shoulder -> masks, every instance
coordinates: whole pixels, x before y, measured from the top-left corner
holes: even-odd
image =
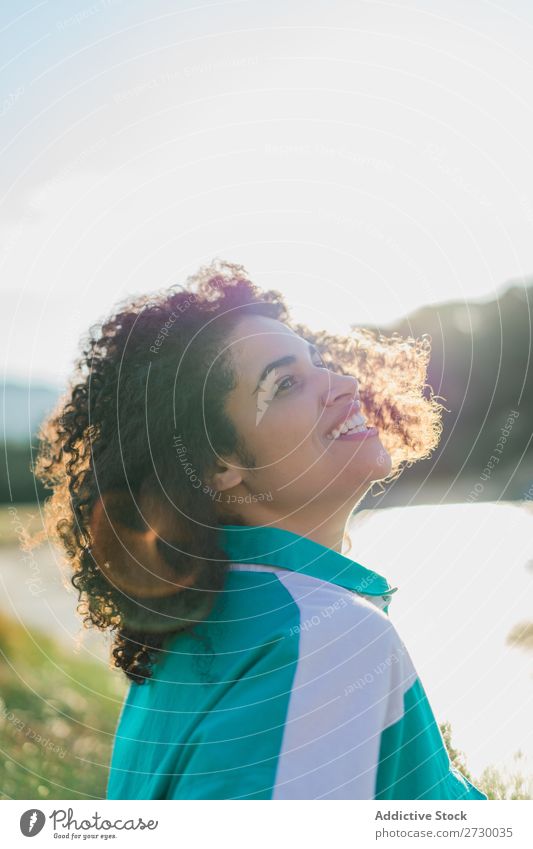
[[[302,631],[308,623],[324,625],[323,632],[364,632],[374,636],[387,635],[390,640],[398,636],[389,618],[378,605],[359,594],[330,582],[295,572],[284,570],[278,574],[279,581],[299,612],[299,617]]]
[[[229,570],[225,589],[211,617],[197,629],[207,635],[219,654],[233,658],[247,654],[250,665],[250,655],[258,655],[263,661],[269,656],[272,663],[281,664],[295,662],[311,667],[318,673],[341,665],[350,682],[356,673],[392,662],[404,652],[403,643],[388,616],[375,604],[358,594],[330,582],[287,569],[256,565],[251,566],[239,564],[239,568]]]
[[[372,631],[384,631],[393,634],[394,630],[387,615],[381,609],[383,605],[378,605],[359,594],[333,583],[292,570],[260,564],[230,564],[220,608],[236,614],[245,604],[248,614],[271,614],[271,621],[278,626],[282,624],[292,629],[297,625],[303,629],[311,623],[330,623],[330,629],[360,626]]]

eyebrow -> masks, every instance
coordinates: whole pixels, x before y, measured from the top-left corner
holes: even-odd
[[[261,384],[272,370],[276,368],[295,363],[298,359],[296,355],[286,355],[266,365],[259,378],[257,385],[251,394],[256,394]],[[321,356],[319,349],[313,343],[307,342],[308,349],[311,356],[316,353]]]

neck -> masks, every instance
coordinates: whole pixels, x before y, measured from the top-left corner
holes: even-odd
[[[263,525],[281,528],[308,538],[333,550],[341,553],[344,546],[344,538],[348,521],[354,508],[354,504],[350,500],[350,505],[338,510],[334,513],[325,517],[323,509],[320,514],[312,514],[309,510],[304,513],[295,513],[291,515],[278,515],[270,509],[271,505],[256,503],[248,506],[252,509],[247,511],[241,510],[238,515],[232,515],[224,514],[223,519],[224,524]]]

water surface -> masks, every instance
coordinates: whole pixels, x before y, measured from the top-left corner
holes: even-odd
[[[533,775],[533,650],[510,645],[507,637],[517,623],[533,622],[533,504],[495,503],[431,505],[363,511],[355,516],[350,526],[353,559],[386,576],[397,589],[388,611],[415,663],[439,722],[451,721],[455,746],[465,751],[469,768],[477,775],[488,764],[511,764],[513,754],[519,750],[524,754],[523,771]]]

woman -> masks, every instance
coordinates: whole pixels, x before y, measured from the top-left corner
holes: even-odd
[[[187,285],[132,301],[92,331],[65,399],[43,431],[38,474],[54,491],[47,508],[48,525],[74,563],[73,583],[80,593],[80,609],[87,622],[114,632],[113,662],[132,680],[116,731],[107,796],[125,799],[459,799],[487,798],[451,766],[441,735],[410,657],[387,614],[396,587],[346,552],[346,526],[352,512],[374,482],[393,479],[405,465],[428,455],[439,441],[441,408],[425,385],[428,342],[379,337],[364,331],[342,339],[292,324],[279,292],[261,292],[247,279],[243,266],[217,261],[187,280]]]

